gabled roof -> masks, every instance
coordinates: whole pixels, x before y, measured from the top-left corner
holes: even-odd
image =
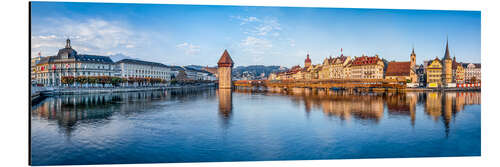
[[[409,76],[411,71],[411,63],[409,62],[389,62],[388,65],[386,72],[386,76]]]
[[[370,57],[366,56],[361,56],[363,57],[355,57],[355,58],[352,62],[352,66],[356,66],[367,65],[377,64],[379,60],[380,61],[382,60],[377,56]]]
[[[217,64],[220,66],[221,65],[227,65],[225,66],[230,65],[232,68],[232,66],[234,63],[226,49],[223,53]]]

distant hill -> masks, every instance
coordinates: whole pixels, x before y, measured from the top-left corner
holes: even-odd
[[[281,71],[282,71],[287,68],[282,68],[280,66],[273,66],[255,65],[252,65],[248,66],[239,66],[233,69],[234,76],[235,75],[241,75],[242,73],[246,71],[252,73],[256,75],[261,75],[259,74],[264,73],[266,77],[269,76],[270,73],[275,72],[279,72],[281,68]]]
[[[187,65],[184,67],[192,68],[198,70],[203,70],[201,69],[207,66],[195,65]]]
[[[109,55],[109,56],[113,61],[114,62],[121,61],[119,60],[126,59],[132,59],[141,60],[139,59],[128,56],[125,55],[121,53],[116,53],[118,54]]]

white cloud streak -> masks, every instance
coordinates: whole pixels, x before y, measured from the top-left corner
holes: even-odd
[[[115,21],[110,21],[99,19],[89,19],[81,21],[76,21],[65,18],[59,18],[57,19],[47,19],[46,25],[35,30],[31,38],[32,46],[32,53],[38,53],[38,51],[42,51],[44,55],[53,55],[57,53],[57,50],[65,46],[65,39],[70,38],[72,42],[72,47],[76,49],[79,53],[83,52],[89,54],[105,54],[109,52],[121,51],[126,53],[126,50],[135,48],[137,43],[145,41],[145,37],[139,34],[134,33],[127,25],[126,23]]]
[[[197,55],[201,50],[199,46],[187,43],[188,42],[186,42],[176,45],[176,48],[178,48],[182,50],[183,50],[186,55]]]

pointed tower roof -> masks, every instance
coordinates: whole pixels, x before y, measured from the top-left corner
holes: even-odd
[[[446,44],[446,49],[445,54],[443,60],[447,59],[445,60],[451,60],[449,51],[448,42],[448,38]]]
[[[219,67],[232,67],[234,63],[226,49],[225,49],[222,55],[217,64],[218,64]]]
[[[309,54],[307,54],[307,59],[306,57],[305,62],[311,62],[311,59],[309,58]]]

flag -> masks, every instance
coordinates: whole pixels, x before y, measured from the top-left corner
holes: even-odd
[[[52,66],[52,70],[55,70],[56,69],[56,65],[55,64]]]
[[[69,68],[71,66],[68,64],[66,64],[66,68]]]

